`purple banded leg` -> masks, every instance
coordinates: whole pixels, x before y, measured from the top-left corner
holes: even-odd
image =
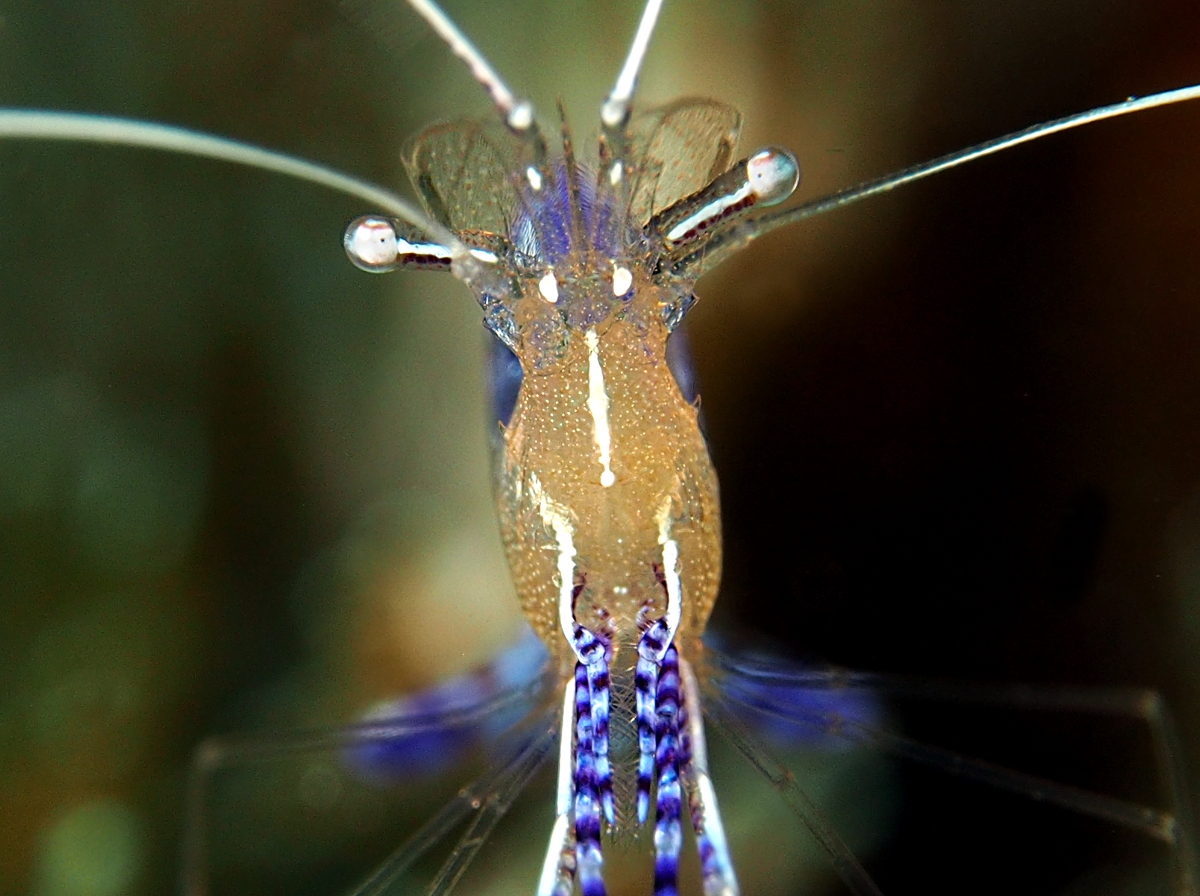
[[[661,618],[648,627],[642,635],[638,647],[638,659],[635,671],[635,693],[639,748],[639,756],[637,780],[637,817],[639,824],[645,823],[648,816],[651,788],[655,771],[657,711],[657,692],[659,669],[670,638],[665,620]]]
[[[615,824],[615,812],[612,771],[609,756],[610,677],[607,662],[603,661],[587,667],[591,702],[594,741],[593,745],[595,758],[598,790],[605,818],[610,826]]]
[[[577,662],[575,672],[575,751],[574,796],[576,869],[582,896],[605,896],[603,877],[603,859],[601,851],[601,815],[593,748],[593,728],[587,666]]]
[[[729,850],[707,762],[707,753],[698,683],[690,664],[682,657],[679,661],[682,702],[680,708],[680,773],[688,795],[689,807],[701,863],[704,896],[738,896],[739,888]]]
[[[609,753],[609,722],[611,698],[608,643],[602,638],[576,623],[575,628],[575,650],[587,669],[592,721],[593,749],[597,779],[597,786],[605,817],[610,826],[615,823],[613,781]]]
[[[682,805],[679,775],[679,710],[680,682],[677,650],[672,646],[665,652],[661,665],[656,696],[657,700],[657,737],[656,766],[658,775],[656,816],[654,837],[655,853],[654,896],[677,896],[678,861],[682,843]]]
[[[636,709],[639,744],[639,754],[637,778],[637,817],[639,824],[644,824],[648,816],[651,789],[653,780],[656,744],[656,703],[655,692],[657,687],[658,667],[654,662],[639,658],[635,674]]]

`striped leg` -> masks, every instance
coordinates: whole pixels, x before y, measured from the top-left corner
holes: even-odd
[[[654,837],[655,855],[654,890],[655,896],[677,896],[678,861],[682,843],[682,806],[679,773],[679,707],[680,684],[678,654],[674,646],[670,646],[664,654],[658,678],[657,697],[657,749],[655,758],[658,779],[657,788],[657,806]]]
[[[574,648],[581,661],[576,663],[574,675],[564,689],[556,819],[539,881],[538,896],[570,896],[577,873],[583,896],[605,896],[601,846],[601,812],[612,822],[614,817],[612,778],[608,754],[608,725],[610,706],[610,689],[607,642],[576,623],[574,627]]]
[[[603,859],[601,851],[601,818],[593,746],[593,726],[587,668],[583,663],[577,663],[575,673],[575,766],[574,777],[575,849],[578,878],[583,896],[605,896],[603,877]]]
[[[636,710],[639,744],[639,759],[637,781],[637,817],[639,824],[644,824],[648,816],[651,788],[656,766],[657,689],[660,665],[670,640],[670,634],[665,619],[659,619],[647,628],[640,639],[638,647],[638,659],[635,672],[635,688]]]
[[[609,653],[607,642],[584,627],[575,624],[575,646],[577,654],[586,666],[591,707],[593,744],[598,790],[605,817],[610,825],[615,824],[615,814],[613,782],[609,753],[610,678],[608,663]]]

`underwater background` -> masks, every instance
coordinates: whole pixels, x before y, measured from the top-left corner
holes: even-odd
[[[212,162],[108,147],[3,143],[0,162],[0,892],[44,896],[135,896],[172,891],[178,870],[187,760],[206,735],[346,723],[372,703],[481,662],[521,628],[492,517],[486,453],[480,314],[463,288],[438,274],[364,275],[344,259],[341,227],[370,208],[321,189]],[[724,503],[727,571],[717,620],[744,643],[857,668],[968,681],[1151,687],[1163,691],[1177,715],[1194,797],[1200,763],[1200,104],[1088,127],[768,236],[701,282],[690,331]],[[1200,80],[1200,9],[1173,2],[699,2],[668,4],[642,79],[645,105],[687,94],[716,96],[744,112],[743,150],[774,142],[798,154],[807,198],[1061,114]],[[0,2],[0,105],[112,113],[174,123],[266,145],[407,190],[398,148],[425,123],[491,111],[461,64],[399,2]],[[1121,852],[1094,829],[1062,836],[1061,818],[976,788],[964,798],[970,817],[943,810],[941,783],[843,756],[809,785],[862,846],[885,891],[1157,892],[1140,872],[1164,852]],[[215,862],[234,891],[338,893],[456,786],[453,775],[392,800],[358,792],[330,759],[278,779],[279,806],[244,814],[276,777],[230,784]],[[635,3],[454,3],[447,9],[516,89],[532,95],[549,127],[560,94],[583,146],[637,21]],[[923,739],[1159,806],[1149,743],[1119,724],[1027,718],[1021,739],[1006,714],[951,714],[933,706],[904,724]],[[715,770],[746,894],[837,891],[810,839],[752,771],[732,760]],[[531,893],[551,812],[549,783],[541,781],[465,891]],[[615,890],[648,892],[645,876]]]

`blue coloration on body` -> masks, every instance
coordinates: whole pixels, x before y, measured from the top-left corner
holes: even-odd
[[[514,411],[523,377],[519,360],[514,352],[498,338],[490,338],[489,342],[487,378],[488,392],[492,417],[502,425],[507,426]],[[494,433],[494,428],[489,428],[489,434]]]
[[[574,254],[589,251],[608,257],[622,257],[639,236],[638,232],[626,225],[614,226],[612,201],[606,201],[596,208],[596,174],[580,166],[576,183],[579,213],[584,229],[585,245],[577,245],[573,228],[572,191],[566,164],[561,161],[551,169],[552,174],[537,192],[525,182],[518,214],[509,237],[519,251],[545,265],[560,265]]]
[[[519,360],[514,352],[498,338],[489,339],[487,366],[487,381],[490,411],[493,419],[507,427],[514,410],[523,378]],[[666,360],[669,368],[686,402],[695,403],[699,395],[698,386],[685,327],[681,327],[672,333],[667,342]]]
[[[344,752],[344,762],[358,777],[382,782],[415,778],[450,768],[474,748],[495,742],[531,709],[530,700],[516,699],[468,724],[439,724],[439,720],[462,714],[504,694],[530,687],[543,670],[549,656],[545,647],[530,630],[484,667],[452,678],[410,696],[380,705],[365,716],[364,722],[385,723],[389,720],[430,722],[428,731],[362,744]],[[845,735],[846,725],[877,729],[886,716],[878,698],[866,689],[814,685],[810,687],[753,678],[725,668],[718,677],[719,688],[731,698],[742,716],[767,738],[780,745],[838,749],[853,747],[854,739]],[[644,753],[656,742],[652,726],[663,721],[655,699],[637,715]],[[658,770],[651,751],[639,771],[639,802],[649,799],[652,776]],[[779,658],[755,658],[758,668],[774,668],[783,673],[803,672],[805,667]],[[656,692],[660,685],[656,676],[640,686]]]
[[[430,723],[428,730],[391,739],[368,742],[343,751],[343,762],[359,778],[380,783],[417,778],[449,769],[476,747],[494,743],[527,715],[531,708],[531,699],[517,699],[518,692],[532,686],[545,667],[548,657],[546,648],[530,629],[519,641],[503,651],[484,667],[452,678],[412,695],[380,705],[364,716],[364,722],[386,724],[390,719],[398,722],[423,721]],[[507,693],[512,693],[515,699],[466,724],[438,723],[450,717],[459,716]]]
[[[566,164],[562,162],[553,167],[553,176],[536,192],[524,181],[517,216],[508,235],[515,248],[539,266],[563,266],[581,253],[589,252],[620,260],[639,238],[637,231],[625,224],[614,226],[611,202],[606,202],[597,209],[595,175],[586,168],[578,168],[576,185],[580,222],[583,226],[585,245],[578,245],[572,217],[572,190]],[[523,376],[518,358],[509,346],[498,338],[488,346],[488,379],[491,416],[503,425],[507,425],[515,408]],[[587,290],[566,288],[559,307],[568,323],[575,326],[590,326],[603,320],[611,311],[610,296],[592,296]],[[667,343],[667,363],[685,399],[690,403],[696,402],[698,391],[688,341],[682,329],[674,330]],[[508,318],[496,308],[491,315],[485,298],[485,321],[492,322],[496,316]],[[569,284],[571,273],[568,267],[557,273]],[[679,316],[695,302],[694,297],[687,297]]]
[[[886,713],[879,696],[861,686],[846,687],[831,683],[806,685],[793,682],[782,682],[742,675],[726,669],[719,678],[719,688],[730,700],[740,716],[767,739],[781,746],[801,746],[829,750],[844,750],[852,748],[862,739],[854,733],[881,728],[886,720]],[[777,659],[771,659],[759,665],[758,669],[773,669],[780,674],[801,674],[808,670],[802,666]]]

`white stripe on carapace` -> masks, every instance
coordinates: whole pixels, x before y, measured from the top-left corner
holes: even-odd
[[[747,182],[734,192],[719,197],[706,204],[671,229],[666,235],[668,240],[673,242],[681,240],[700,226],[703,222],[719,218],[725,210],[736,204],[740,203],[755,192],[754,184]]]
[[[614,263],[612,282],[612,289],[614,296],[619,297],[625,296],[628,292],[632,285],[633,279],[632,274],[629,269],[621,265]]]
[[[540,294],[549,302],[553,304],[558,302],[559,294],[557,279],[552,271],[545,274],[539,281],[538,286]]]
[[[608,487],[615,483],[616,478],[611,468],[611,437],[608,418],[609,402],[599,355],[599,337],[593,328],[585,332],[585,339],[588,350],[589,361],[588,392],[587,406],[593,420],[593,433],[599,456],[599,462],[603,468],[600,478],[601,486]]]
[[[678,628],[681,616],[682,584],[678,566],[679,556],[678,544],[671,536],[672,522],[671,509],[673,496],[667,495],[655,516],[659,531],[659,543],[662,547],[663,573],[667,591],[667,604],[665,620],[669,634],[666,644],[671,642]]]
[[[530,498],[543,522],[554,534],[558,550],[557,567],[560,580],[559,589],[559,616],[560,626],[568,643],[575,644],[574,594],[575,586],[575,563],[576,551],[573,540],[574,531],[569,512],[566,508],[547,495],[538,477],[531,473],[529,480]]]
[[[536,192],[540,192],[543,184],[543,180],[541,175],[537,168],[530,166],[526,168],[526,177],[532,189]]]

